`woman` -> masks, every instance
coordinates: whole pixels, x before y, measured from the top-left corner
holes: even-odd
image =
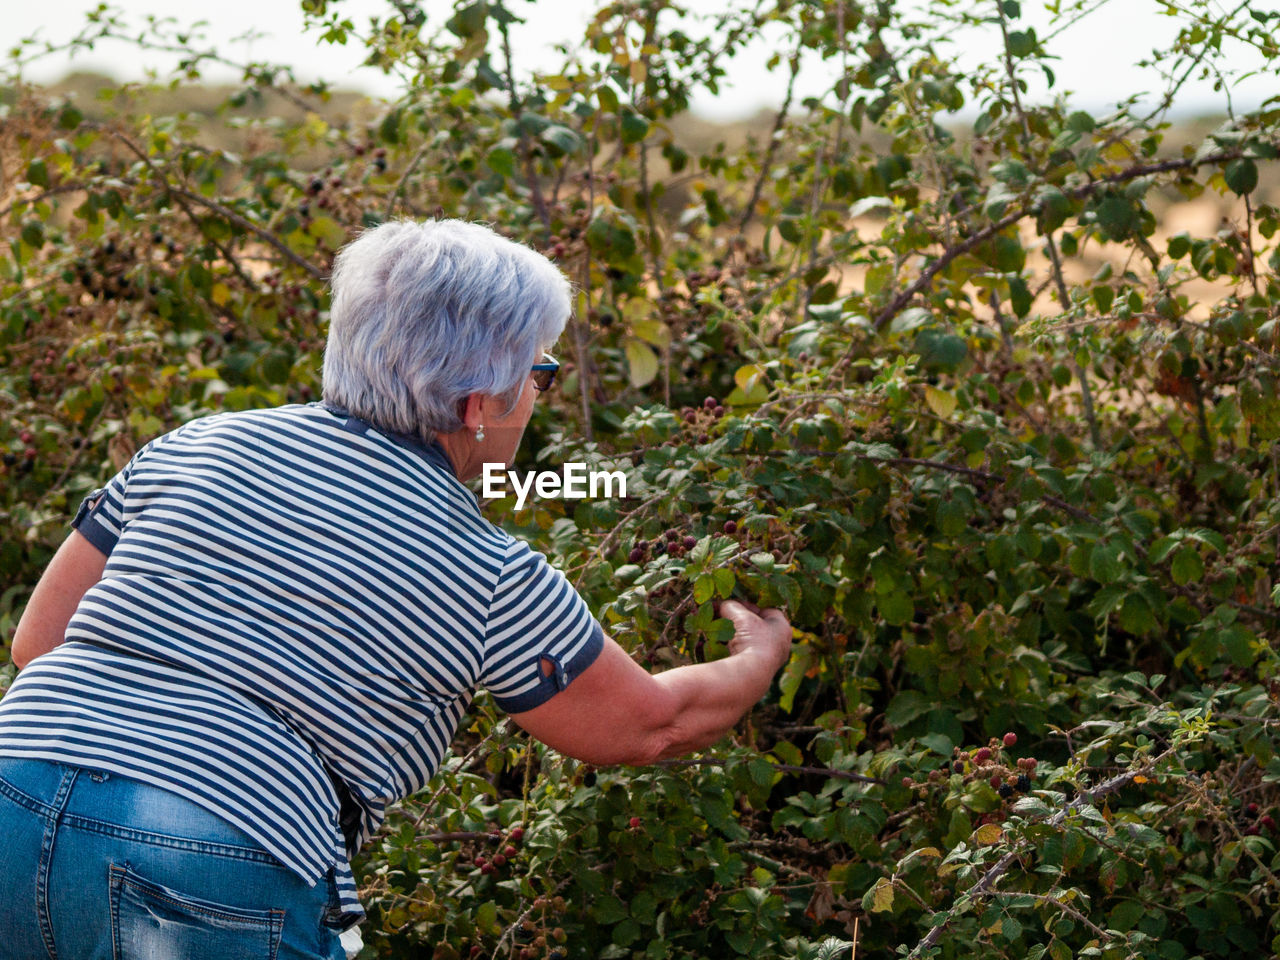
[[[382,224],[345,248],[336,259],[322,403],[220,415],[194,421],[145,446],[107,486],[88,497],[25,609],[11,651],[22,672],[0,705],[0,825],[8,845],[0,886],[0,957],[342,957],[337,933],[362,917],[348,860],[377,829],[389,804],[421,788],[437,768],[476,687],[483,686],[523,729],[562,753],[596,764],[647,763],[714,743],[761,696],[788,655],[791,629],[781,613],[725,603],[736,630],[730,658],[649,675],[601,631],[581,598],[544,557],[487,522],[463,482],[479,475],[485,462],[511,463],[539,391],[549,388],[556,366],[543,352],[560,335],[569,313],[569,285],[550,261],[476,224],[444,222]]]

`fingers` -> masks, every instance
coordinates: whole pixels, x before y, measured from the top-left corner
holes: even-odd
[[[732,599],[721,602],[719,606],[719,615],[731,620],[737,627],[745,625],[749,618],[758,618],[775,625],[783,625],[789,627],[789,622],[784,612],[777,608],[761,608],[755,604],[744,600]]]

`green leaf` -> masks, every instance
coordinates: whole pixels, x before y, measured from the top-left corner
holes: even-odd
[[[1009,31],[1008,36],[1008,48],[1011,55],[1018,58],[1029,56],[1035,51],[1037,44],[1036,35],[1034,29],[1029,29],[1025,31]]]
[[[58,118],[58,126],[64,130],[70,130],[79,126],[84,121],[84,114],[78,108],[71,104],[67,104],[60,112]]]
[[[888,912],[892,910],[894,895],[893,883],[887,878],[881,877],[863,898],[863,908],[871,913]]]
[[[47,167],[45,161],[40,158],[35,158],[28,166],[26,174],[27,181],[33,185],[41,187],[47,187],[49,183]]]
[[[1093,549],[1090,558],[1090,576],[1101,584],[1112,584],[1123,575],[1125,568],[1120,558],[1121,551],[1119,545],[1112,543],[1099,543]]]
[[[1243,158],[1231,162],[1226,167],[1223,175],[1228,187],[1238,195],[1248,194],[1256,188],[1258,183],[1258,170],[1254,160]]]
[[[732,570],[725,568],[719,568],[713,571],[712,576],[714,581],[716,594],[724,600],[730,597],[736,583],[736,577]]]
[[[957,399],[954,393],[942,390],[927,384],[925,390],[925,397],[927,405],[940,419],[949,420],[957,406]]]
[[[785,667],[779,680],[779,688],[781,692],[778,703],[785,713],[790,713],[794,706],[794,699],[810,666],[812,656],[811,649],[808,645],[797,645],[793,649],[792,656]]]
[[[541,141],[554,147],[559,153],[569,155],[577,152],[581,144],[581,140],[575,132],[567,127],[560,125],[552,125],[543,130],[540,136]]]
[[[1029,312],[1033,303],[1033,297],[1025,280],[1021,277],[1011,277],[1008,282],[1010,293],[1010,300],[1011,308],[1017,317],[1024,318]]]
[[[504,146],[494,146],[486,156],[486,162],[492,170],[504,177],[513,177],[516,172],[516,156],[512,150]]]
[[[884,719],[892,727],[901,728],[933,709],[933,702],[923,694],[914,690],[903,690],[894,696],[885,710]]]
[[[629,144],[636,143],[644,139],[648,133],[650,125],[647,119],[635,113],[627,113],[620,120],[620,131],[623,142]]]
[[[625,343],[624,348],[628,363],[630,381],[633,386],[639,388],[651,383],[656,377],[659,371],[659,361],[657,356],[648,345],[635,338],[628,338]]]
[[[901,626],[913,620],[915,613],[914,603],[907,593],[900,591],[896,591],[877,598],[877,606],[886,623],[895,626]]]
[[[1175,554],[1171,567],[1171,573],[1174,580],[1179,586],[1183,586],[1194,581],[1200,580],[1204,574],[1204,565],[1198,550],[1189,545],[1184,547]]]
[[[715,591],[715,587],[713,577],[707,574],[703,574],[695,580],[693,590],[693,596],[696,603],[701,604],[706,602],[711,599]]]
[[[608,925],[616,924],[628,918],[629,913],[624,903],[615,896],[605,896],[598,899],[592,907],[591,912],[593,916],[598,922]]]

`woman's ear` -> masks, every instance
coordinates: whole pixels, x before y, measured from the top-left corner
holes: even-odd
[[[459,413],[464,425],[469,431],[474,431],[484,423],[484,405],[485,395],[478,393],[472,393],[459,403],[460,409]]]

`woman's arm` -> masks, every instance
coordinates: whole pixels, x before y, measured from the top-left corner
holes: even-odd
[[[25,609],[15,632],[11,650],[11,660],[21,669],[34,659],[62,643],[67,626],[85,592],[101,579],[107,557],[76,530],[72,530],[42,575]]]
[[[511,716],[514,721],[533,736],[562,753],[595,764],[645,764],[709,746],[729,732],[740,717],[766,693],[774,675],[790,656],[791,627],[780,610],[755,611],[745,604],[727,600],[720,611],[735,624],[735,635],[730,644],[730,656],[716,662],[679,667],[653,676],[636,663],[610,638],[595,662],[563,690],[538,707]]]

